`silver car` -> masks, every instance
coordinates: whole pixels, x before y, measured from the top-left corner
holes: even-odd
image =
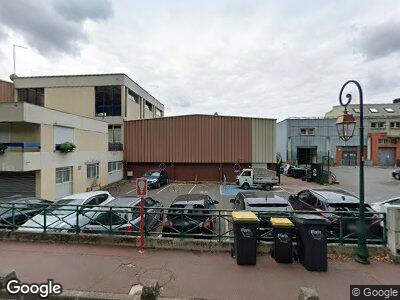
[[[96,212],[95,209],[100,206],[106,205],[115,198],[105,191],[98,191],[92,192],[71,195],[63,198],[48,207],[39,214],[30,219],[19,227],[17,231],[40,232],[48,231],[51,232],[74,231],[89,223]]]

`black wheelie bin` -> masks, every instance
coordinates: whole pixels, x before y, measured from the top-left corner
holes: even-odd
[[[299,261],[308,271],[327,271],[327,228],[328,222],[324,217],[312,214],[295,214],[293,217],[293,221],[295,225],[297,248],[297,253]]]
[[[234,239],[234,253],[238,265],[256,265],[257,232],[258,224],[259,221],[257,217],[253,212],[247,211],[233,211],[232,214],[233,223]]]
[[[274,246],[272,254],[276,262],[281,263],[293,263],[293,249],[292,242],[293,230],[294,224],[287,218],[275,218],[271,217],[270,221],[273,228]]]

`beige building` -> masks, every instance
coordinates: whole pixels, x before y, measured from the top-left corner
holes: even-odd
[[[13,77],[15,89],[13,95],[15,103],[0,103],[0,143],[8,147],[0,157],[0,197],[18,195],[34,195],[53,200],[58,199],[69,194],[96,189],[119,180],[123,179],[123,162],[124,133],[123,122],[127,120],[146,119],[164,116],[164,106],[125,74],[101,74],[93,75]],[[60,153],[57,147],[64,142],[72,142],[77,148],[71,153]]]

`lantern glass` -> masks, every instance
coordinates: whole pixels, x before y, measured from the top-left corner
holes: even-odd
[[[337,131],[339,136],[342,140],[346,141],[350,140],[353,136],[356,125],[356,121],[354,117],[345,110],[343,115],[339,117],[338,118],[336,123]]]

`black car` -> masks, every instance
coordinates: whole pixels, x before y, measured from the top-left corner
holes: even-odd
[[[29,219],[35,216],[43,211],[43,210],[54,202],[39,198],[33,197],[31,198],[22,198],[14,200],[9,201],[5,200],[0,203],[0,229],[10,229],[14,226],[18,226],[23,224]]]
[[[281,216],[284,217],[288,216],[293,209],[291,205],[287,199],[274,193],[263,195],[257,192],[239,192],[234,199],[230,200],[235,210],[249,210],[254,212],[258,216],[259,220],[259,231],[258,233],[261,238],[266,237],[272,232],[272,227],[270,221],[270,217],[277,217]]]
[[[311,211],[320,211],[320,214],[326,218],[330,224],[329,229],[332,235],[339,237],[341,222],[343,235],[352,238],[356,238],[357,228],[357,219],[360,201],[355,195],[339,189],[310,189],[301,191],[296,195],[292,195],[289,197],[289,201],[294,210]],[[371,238],[381,235],[382,231],[380,224],[381,219],[378,213],[373,213],[374,211],[369,204],[365,204],[367,231],[367,236]],[[341,221],[340,216],[341,212],[343,217]]]
[[[147,179],[148,188],[159,188],[164,185],[168,184],[168,176],[166,172],[166,171],[155,170],[152,170],[148,171],[142,176]]]
[[[214,200],[209,196],[204,194],[184,194],[186,195],[181,195],[176,198],[171,205],[167,213],[163,228],[163,236],[172,236],[172,237],[181,235],[192,236],[197,236],[212,235],[216,227],[219,226],[218,221],[216,218],[216,214],[212,210],[218,202]]]
[[[398,179],[396,180],[400,180],[400,168],[393,170],[392,174],[393,178]]]

